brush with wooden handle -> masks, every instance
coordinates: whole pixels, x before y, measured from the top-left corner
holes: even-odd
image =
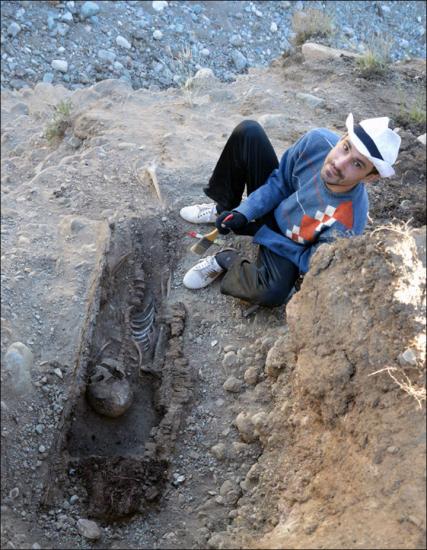
[[[191,251],[197,254],[202,255],[213,243],[218,236],[219,232],[217,228],[211,232],[203,236],[203,238],[191,247]],[[222,222],[223,223],[233,218],[233,214],[231,213],[226,216]],[[222,227],[226,227],[223,224]]]
[[[196,243],[192,246],[190,250],[198,255],[202,255],[213,243],[219,234],[218,229],[215,229],[209,233],[205,235]]]

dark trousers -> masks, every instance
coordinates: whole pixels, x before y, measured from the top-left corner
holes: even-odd
[[[217,203],[218,211],[231,210],[240,204],[245,188],[248,195],[266,182],[272,171],[278,167],[279,163],[271,143],[261,126],[255,121],[247,120],[239,124],[232,132],[223,150],[207,186],[204,190],[205,194]],[[255,264],[237,256],[221,281],[221,292],[257,304],[267,306],[278,306],[285,302],[299,275],[298,269],[292,262],[261,245]],[[262,225],[266,224],[275,231],[280,232],[271,211],[261,219],[248,224],[239,234],[253,236]]]

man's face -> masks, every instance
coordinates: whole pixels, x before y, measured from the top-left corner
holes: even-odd
[[[375,180],[379,178],[378,174],[367,175],[373,170],[374,166],[368,159],[358,152],[358,151],[350,141],[346,134],[330,152],[326,158],[322,167],[320,175],[324,182],[333,189],[339,190],[343,188],[349,189],[361,181],[367,182]]]

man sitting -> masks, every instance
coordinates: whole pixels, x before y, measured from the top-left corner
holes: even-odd
[[[180,214],[185,220],[194,223],[215,223],[220,233],[226,234],[232,231],[236,234],[253,236],[259,248],[256,263],[240,257],[235,249],[226,249],[201,260],[184,275],[183,283],[188,289],[204,288],[222,274],[221,292],[255,304],[277,307],[285,302],[299,275],[308,271],[313,253],[321,244],[330,242],[338,236],[348,237],[361,234],[366,226],[368,211],[368,199],[365,184],[394,175],[393,165],[397,158],[401,140],[397,133],[388,128],[388,117],[366,119],[356,126],[351,113],[346,120],[347,133],[341,137],[329,130],[322,128],[309,131],[284,153],[280,163],[268,138],[261,126],[255,121],[243,121],[234,129],[223,150],[204,193],[216,203],[190,206],[181,209]],[[242,202],[245,189],[248,197]]]

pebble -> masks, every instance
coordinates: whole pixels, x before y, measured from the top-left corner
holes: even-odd
[[[119,35],[116,39],[116,43],[117,45],[126,49],[130,49],[131,48],[131,44],[124,37]]]
[[[238,50],[234,50],[231,55],[236,70],[241,71],[246,67],[248,62],[247,61],[246,57],[239,51]]]
[[[36,542],[37,543],[33,543],[33,545],[31,547],[32,550],[41,550],[41,546]]]
[[[416,366],[417,364],[417,358],[415,352],[410,348],[409,348],[399,355],[398,360],[401,366],[403,366],[403,367],[408,365],[412,366]]]
[[[18,487],[14,487],[9,493],[9,497],[14,500],[15,499],[18,497],[20,492]]]
[[[276,23],[274,22],[272,22],[270,26],[270,32],[275,33],[278,31],[278,27]]]
[[[84,19],[95,16],[99,13],[100,9],[99,5],[96,3],[91,1],[87,1],[82,5],[80,13],[81,17]]]
[[[224,443],[219,443],[211,447],[210,451],[213,456],[218,460],[224,460],[226,457],[226,447]]]
[[[239,360],[237,355],[234,351],[230,351],[226,353],[225,352],[222,363],[224,367],[232,367],[237,365]]]
[[[53,60],[51,63],[51,67],[55,70],[59,71],[63,73],[67,73],[68,69],[68,62],[64,60]]]
[[[247,384],[254,385],[257,383],[258,379],[258,370],[254,367],[249,367],[244,373],[244,380]]]
[[[168,2],[165,0],[155,0],[153,1],[152,2],[152,6],[154,10],[158,12],[162,12],[168,5]]]
[[[46,449],[44,445],[40,445],[38,448],[39,453],[43,454],[44,453],[46,452]]]
[[[90,540],[96,540],[100,538],[101,532],[96,522],[84,518],[80,518],[77,522],[77,528],[80,534],[84,537]]]
[[[41,424],[37,424],[35,428],[35,432],[39,434],[40,436],[44,431],[44,426]]]
[[[8,26],[7,30],[7,34],[14,37],[17,36],[21,29],[20,25],[15,22],[13,22]]]
[[[235,424],[240,434],[241,439],[246,443],[254,442],[257,438],[254,426],[251,420],[251,414],[246,411],[241,411],[237,416],[234,421],[234,425]]]
[[[161,40],[163,37],[163,33],[159,30],[158,29],[154,31],[152,37],[156,40]]]
[[[114,52],[107,50],[101,49],[99,50],[98,51],[98,58],[104,61],[106,61],[112,63],[114,62],[116,58],[116,54]]]

